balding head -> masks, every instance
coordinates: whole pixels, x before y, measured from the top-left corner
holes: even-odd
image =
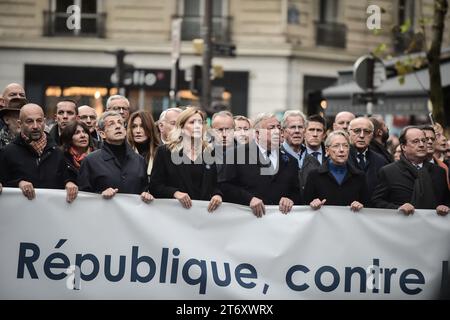
[[[96,124],[97,116],[95,109],[87,105],[83,105],[78,108],[78,117],[81,122],[85,123],[88,127],[90,132],[92,133],[95,129]]]
[[[9,83],[5,88],[2,94],[1,104],[5,107],[7,107],[9,103],[10,100],[14,98],[26,98],[24,89],[20,84],[16,83]]]
[[[348,127],[351,120],[355,119],[355,115],[352,113],[347,111],[343,111],[341,112],[340,112],[336,115],[335,120],[333,124],[333,129],[334,131],[339,130],[343,130],[348,133]]]
[[[19,118],[20,129],[22,134],[32,141],[36,141],[39,140],[44,132],[45,126],[45,119],[43,109],[39,105],[30,103],[23,106],[20,111]]]
[[[350,141],[352,145],[354,145],[356,149],[360,152],[364,152],[368,147],[373,137],[374,127],[372,123],[369,119],[364,117],[359,117],[361,118],[356,118],[351,121],[348,127],[350,137]]]

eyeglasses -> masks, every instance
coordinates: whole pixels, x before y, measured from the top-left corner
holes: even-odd
[[[343,150],[349,149],[350,145],[349,147],[349,144],[334,144],[329,147],[334,150],[345,149]]]
[[[125,106],[116,106],[108,108],[108,111],[112,110],[113,111],[120,111],[118,112],[123,111],[121,112],[129,111],[129,107]]]
[[[354,128],[356,129],[351,129],[355,134],[360,135],[362,131],[365,136],[370,135],[373,131],[369,129]]]

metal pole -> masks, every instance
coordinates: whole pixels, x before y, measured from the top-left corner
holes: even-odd
[[[124,83],[124,60],[126,53],[125,51],[121,49],[122,50],[117,50],[116,55],[116,66],[117,86],[118,94],[123,95],[125,94]]]
[[[211,37],[212,31],[212,0],[204,0],[204,11],[202,29],[202,34],[204,46],[203,56],[202,75],[202,108],[205,110],[210,110],[211,100],[211,85],[210,74],[212,55],[212,41]]]
[[[177,101],[176,97],[178,90],[178,86],[179,66],[179,59],[176,59],[176,60],[172,62],[171,76],[170,83],[170,90],[169,94],[170,102],[170,107],[176,107],[177,105]]]

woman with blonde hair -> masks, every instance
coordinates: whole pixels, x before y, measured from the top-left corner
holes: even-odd
[[[144,158],[148,166],[147,169],[147,174],[150,175],[152,169],[154,157],[155,157],[157,147],[161,144],[157,128],[152,116],[148,111],[135,111],[129,118],[127,129],[127,140],[131,147]]]
[[[175,128],[171,131],[167,144],[158,147],[154,161],[150,181],[150,189],[153,195],[157,198],[174,198],[178,200],[184,208],[190,208],[192,205],[192,200],[202,200],[209,201],[208,211],[211,212],[218,208],[222,201],[222,194],[217,185],[217,170],[214,161],[211,161],[212,157],[212,151],[208,146],[206,134],[206,115],[199,109],[195,107],[188,107],[178,116]]]

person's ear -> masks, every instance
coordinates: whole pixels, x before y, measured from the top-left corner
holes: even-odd
[[[101,138],[104,139],[106,139],[106,133],[104,131],[100,131],[99,129],[98,133],[99,133]]]

